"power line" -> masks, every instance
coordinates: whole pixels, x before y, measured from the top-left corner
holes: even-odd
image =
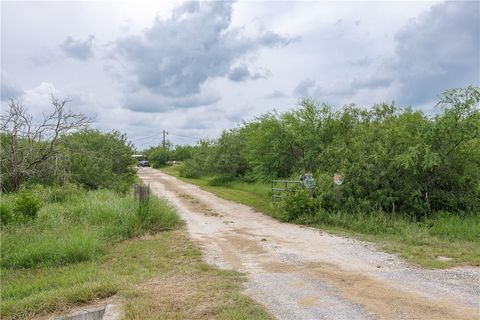
[[[137,147],[140,146],[147,144],[156,142],[158,140],[149,140],[149,141],[138,144],[135,144]]]
[[[135,141],[142,140],[157,136],[164,134],[162,133],[158,133],[160,134],[156,134],[148,136],[135,139],[131,140],[132,142]]]
[[[191,136],[182,135],[171,133],[169,134],[175,136],[180,137],[189,138],[197,140],[203,140],[204,138],[195,137]]]
[[[184,135],[177,134],[169,132],[167,132],[163,129],[162,132],[147,136],[138,138],[131,140],[132,142],[137,141],[143,140],[159,136],[163,136],[161,143],[165,149],[166,143],[166,139],[165,135],[169,135],[179,137],[185,138],[192,139],[196,141],[203,140],[204,138],[197,137]],[[137,147],[152,143],[154,143],[158,140],[154,140],[150,139],[149,141],[143,142],[139,144],[135,143]]]
[[[152,135],[138,138],[130,140],[132,141],[132,142],[146,139],[158,136],[162,136],[164,133],[164,129],[161,133],[157,133]],[[177,134],[169,132],[167,133],[170,135],[180,137],[193,139],[198,140],[203,140],[204,138],[197,137],[184,135]],[[166,134],[166,131],[165,132]]]

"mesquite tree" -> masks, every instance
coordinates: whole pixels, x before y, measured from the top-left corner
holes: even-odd
[[[91,122],[92,118],[86,116],[67,109],[66,106],[69,100],[60,100],[52,95],[51,99],[52,107],[51,113],[44,115],[43,119],[37,122],[33,118],[19,101],[11,99],[7,109],[0,115],[1,169],[1,187],[2,191],[13,191],[18,190],[22,182],[35,175],[50,161],[54,162],[60,137],[64,134],[86,127]]]

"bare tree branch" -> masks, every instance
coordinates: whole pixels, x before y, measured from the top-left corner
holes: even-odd
[[[5,113],[0,115],[0,122],[1,154],[0,156],[2,173],[1,186],[4,191],[10,189],[15,190],[19,188],[21,182],[36,174],[39,166],[47,161],[57,153],[57,146],[59,142],[59,138],[66,133],[87,127],[93,119],[82,114],[66,109],[66,105],[71,101],[67,100],[61,100],[52,95],[51,100],[53,108],[51,112],[43,117],[42,121],[37,125],[33,124],[33,119],[18,100],[10,100],[8,109]]]

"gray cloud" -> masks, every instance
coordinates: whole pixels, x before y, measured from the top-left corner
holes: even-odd
[[[118,54],[125,62],[135,76],[140,86],[147,88],[152,92],[166,97],[179,97],[198,94],[201,86],[208,78],[226,76],[238,60],[264,47],[284,46],[297,39],[280,35],[270,31],[265,31],[255,37],[248,37],[241,28],[231,28],[232,2],[188,2],[175,9],[170,18],[163,20],[157,18],[151,28],[145,30],[141,36],[132,36],[120,39],[115,43]],[[246,72],[245,68],[235,70],[231,76],[236,82],[250,77]]]
[[[271,72],[267,70],[257,71],[252,74],[249,70],[247,66],[244,64],[240,64],[242,65],[237,66],[232,69],[228,75],[228,78],[233,81],[236,82],[244,81],[249,80],[266,79],[270,74],[271,76]]]
[[[77,41],[69,35],[60,46],[63,52],[68,56],[74,59],[85,61],[92,57],[93,57],[93,41],[95,37],[93,35],[89,35],[87,39],[83,41],[79,39]]]
[[[471,84],[480,85],[480,2],[473,1],[469,2],[463,1],[461,2],[447,2],[433,6],[429,11],[423,14],[417,19],[412,21],[396,34],[395,38],[396,42],[395,59],[392,66],[392,79],[398,79],[400,86],[399,98],[403,103],[416,104],[426,102],[448,88],[465,86]]]
[[[368,74],[361,78],[356,77],[350,80],[331,80],[327,82],[320,82],[309,78],[305,79],[298,83],[293,92],[294,95],[301,98],[312,98],[319,99],[323,101],[337,103],[340,98],[349,98],[360,90],[372,90],[389,87],[392,83],[391,77],[383,77],[375,73],[372,74]]]
[[[273,47],[281,45],[285,46],[293,42],[299,41],[301,38],[300,36],[292,37],[286,37],[270,31],[268,31],[261,35],[260,35],[257,41],[260,44],[267,47]]]
[[[184,109],[210,105],[217,102],[222,98],[218,95],[213,93],[205,94],[207,93],[201,93],[183,97],[167,97],[159,95],[144,90],[140,90],[126,96],[125,107],[130,110],[138,112],[156,113],[157,112],[165,112],[176,109]]]
[[[374,61],[374,59],[368,57],[364,57],[362,58],[356,58],[350,61],[350,65],[355,66],[363,67],[367,67],[373,63]]]
[[[295,95],[301,97],[328,98],[333,101],[350,98],[361,90],[372,91],[378,89],[390,89],[393,98],[402,105],[420,105],[432,101],[441,93],[449,88],[462,87],[469,85],[480,85],[480,2],[445,2],[434,6],[428,11],[420,15],[417,19],[413,19],[399,31],[395,35],[395,45],[393,55],[385,57],[379,62],[374,63],[372,59],[366,58],[351,62],[352,66],[362,67],[366,69],[362,76],[356,76],[349,80],[320,82],[310,79],[306,79],[298,83],[294,91]]]
[[[11,83],[2,75],[1,80],[1,91],[0,100],[3,101],[7,101],[10,99],[15,99],[19,97],[24,94],[24,90],[17,86]]]
[[[252,77],[246,65],[245,64],[241,64],[243,65],[238,66],[233,69],[232,70],[228,76],[230,80],[238,82],[239,81],[243,81]]]
[[[288,95],[282,91],[278,90],[274,90],[274,91],[264,96],[265,98],[270,99],[275,99],[284,98],[288,97]]]
[[[316,90],[317,92],[319,87],[316,87],[316,82],[312,79],[303,79],[295,88],[294,91],[294,95],[298,96],[299,97],[317,97],[317,93],[316,95],[315,92]]]

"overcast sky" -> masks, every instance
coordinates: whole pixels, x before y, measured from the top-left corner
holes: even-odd
[[[195,2],[140,1],[122,2],[27,2],[1,1],[1,88],[2,110],[10,97],[18,99],[37,117],[48,109],[51,92],[61,98],[69,98],[72,109],[96,116],[94,127],[104,130],[118,129],[123,132],[141,148],[158,144],[160,136],[142,139],[165,131],[171,132],[168,139],[177,144],[195,143],[194,139],[180,136],[214,138],[222,131],[275,108],[280,111],[292,109],[300,97],[311,97],[336,107],[351,103],[366,107],[378,102],[396,101],[401,106],[409,105],[431,112],[439,94],[446,89],[480,84],[480,2],[390,2],[384,1],[356,2],[293,2],[281,1]]]

